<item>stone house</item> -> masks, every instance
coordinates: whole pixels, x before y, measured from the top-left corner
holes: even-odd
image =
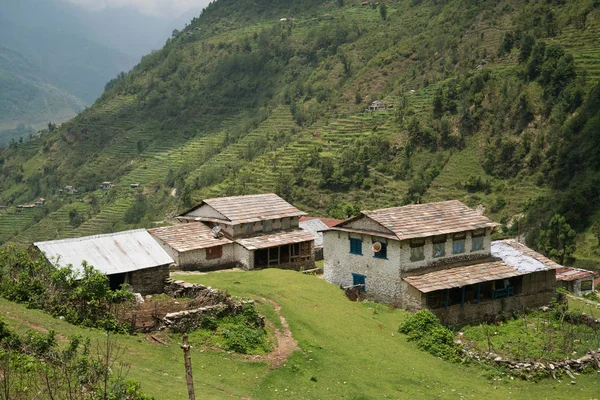
[[[312,234],[299,228],[299,219],[304,213],[275,194],[262,194],[258,195],[239,196],[206,199],[198,205],[177,217],[180,221],[190,223],[201,223],[210,230],[217,229],[221,236],[231,242],[223,245],[223,253],[228,255],[218,263],[210,263],[205,260],[201,260],[202,254],[197,254],[193,265],[198,269],[213,268],[217,265],[225,267],[233,263],[245,269],[253,269],[271,267],[287,268],[314,267],[314,238]],[[162,232],[152,231],[152,234],[167,243],[165,234],[169,229]],[[204,239],[197,239],[198,247]],[[179,228],[169,227],[175,231]]]
[[[240,251],[232,240],[228,238],[220,232],[214,231],[208,226],[201,222],[194,222],[166,227],[150,229],[148,231],[168,254],[174,259],[176,264],[182,269],[211,270],[237,266],[236,260],[240,258],[240,254],[236,256],[236,251]]]
[[[386,102],[379,100],[377,100],[372,102],[369,106],[367,110],[370,111],[384,111],[390,108],[394,108],[393,107],[390,103],[389,105],[385,103]]]
[[[576,295],[581,296],[594,292],[594,273],[590,271],[578,268],[563,267],[559,266],[556,271],[556,279],[559,287],[562,287]]]
[[[150,235],[145,229],[139,229],[108,234],[69,239],[41,242],[37,242],[32,245],[50,262],[59,267],[67,267],[80,272],[84,261],[109,277],[110,288],[115,289],[124,284],[131,286],[133,292],[141,293],[142,295],[160,293],[164,290],[165,280],[169,278],[169,267],[174,261]]]
[[[484,315],[540,306],[548,303],[554,292],[555,282],[555,263],[514,241],[491,242],[491,233],[497,224],[458,201],[441,202],[361,212],[359,216],[351,218],[324,231],[324,275],[328,282],[345,287],[359,287],[376,300],[411,309],[429,308],[448,324],[467,323],[483,319]]]

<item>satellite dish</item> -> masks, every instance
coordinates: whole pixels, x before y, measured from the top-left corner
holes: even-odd
[[[221,226],[217,225],[218,226],[214,226],[211,231],[212,231],[214,237],[217,238],[220,236],[220,233],[222,229]]]
[[[377,252],[381,251],[382,247],[382,244],[379,242],[374,242],[372,246],[372,250],[377,253]]]

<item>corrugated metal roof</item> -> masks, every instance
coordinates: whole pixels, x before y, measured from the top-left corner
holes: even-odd
[[[565,267],[563,268],[558,268],[557,271],[556,279],[560,281],[574,281],[587,278],[594,278],[594,273],[590,271],[582,269],[576,268]]]
[[[560,265],[513,239],[497,241],[491,242],[491,252],[492,256],[500,258],[507,264],[522,272],[526,273],[558,268],[562,267]]]
[[[139,229],[109,234],[34,243],[37,248],[51,261],[62,267],[72,266],[74,270],[80,271],[82,262],[85,261],[96,269],[108,275],[133,271],[170,264],[174,262],[171,258],[145,229]]]
[[[249,250],[254,250],[278,246],[287,244],[304,242],[309,241],[313,241],[313,233],[305,231],[301,229],[290,231],[285,231],[274,233],[258,235],[246,238],[236,239],[236,242]]]
[[[329,228],[330,228],[340,223],[344,222],[344,220],[335,219],[331,218],[314,217],[308,216],[303,216],[299,218],[299,222],[306,222],[311,220],[318,219],[323,223]]]
[[[444,234],[494,227],[499,225],[457,200],[413,205],[368,211],[361,211],[366,216],[372,219],[391,231],[401,240]]]
[[[156,228],[147,230],[150,234],[158,238],[177,251],[182,252],[207,248],[222,245],[233,243],[233,241],[222,235],[218,238],[215,238],[210,228],[202,223],[187,223],[166,227]]]
[[[403,278],[408,283],[423,293],[427,293],[439,290],[458,288],[469,285],[490,281],[504,279],[525,274],[501,261],[495,261],[472,265],[457,267],[433,272],[415,276],[411,276]]]
[[[183,214],[184,215],[206,204],[210,206],[235,224],[254,222],[271,219],[281,219],[279,218],[302,216],[306,214],[276,195],[277,194],[265,194],[214,198],[204,200],[201,204]]]
[[[321,231],[328,229],[328,226],[319,219],[315,218],[299,222],[299,227],[304,230],[312,234],[315,242],[315,246],[323,246],[323,235]]]

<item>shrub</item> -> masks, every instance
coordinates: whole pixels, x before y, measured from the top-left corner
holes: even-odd
[[[463,361],[461,355],[460,346],[454,343],[454,333],[449,329],[443,326],[435,315],[430,310],[421,310],[406,319],[399,327],[399,332],[407,335],[409,341],[416,342],[417,347],[435,356],[451,362],[459,363]]]

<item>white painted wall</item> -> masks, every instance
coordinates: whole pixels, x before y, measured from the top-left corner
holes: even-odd
[[[218,219],[227,220],[227,218],[213,208],[206,204],[205,204],[200,207],[184,215],[184,216],[189,217],[196,217],[196,218],[200,217],[213,218]]]
[[[490,254],[491,237],[488,229],[484,241],[484,250],[471,251],[472,241],[470,231],[466,235],[464,252],[456,255],[452,254],[452,235],[448,235],[445,247],[446,253],[444,257],[434,258],[432,238],[426,238],[424,249],[425,259],[421,261],[410,261],[410,241],[397,241],[371,235],[336,231],[324,231],[324,276],[327,281],[335,285],[349,286],[353,284],[353,272],[366,276],[366,292],[375,299],[402,306],[403,295],[407,288],[407,284],[400,279],[403,273],[426,267],[437,262],[472,254],[481,255]],[[387,242],[387,259],[373,258],[372,245],[374,241]],[[363,255],[350,254],[350,237],[361,238]],[[360,226],[368,226],[362,222]]]
[[[241,264],[244,269],[250,270],[254,269],[254,253],[248,250],[242,246],[234,242],[234,256],[236,261]]]
[[[368,294],[379,300],[394,304],[399,294],[400,274],[400,241],[388,240],[369,235],[362,235],[363,244],[363,255],[350,254],[350,237],[360,237],[361,235],[346,232],[326,231],[324,235],[324,276],[327,281],[335,285],[349,286],[353,284],[352,272],[366,276],[366,290]],[[387,253],[388,259],[373,258],[374,253],[371,248],[374,241],[388,242]]]
[[[222,257],[214,259],[206,259],[206,249],[201,249],[184,252],[179,254],[178,263],[180,267],[187,266],[196,266],[199,268],[210,268],[220,266],[218,265],[229,266],[236,262],[233,242],[222,246],[223,251],[222,253]]]

